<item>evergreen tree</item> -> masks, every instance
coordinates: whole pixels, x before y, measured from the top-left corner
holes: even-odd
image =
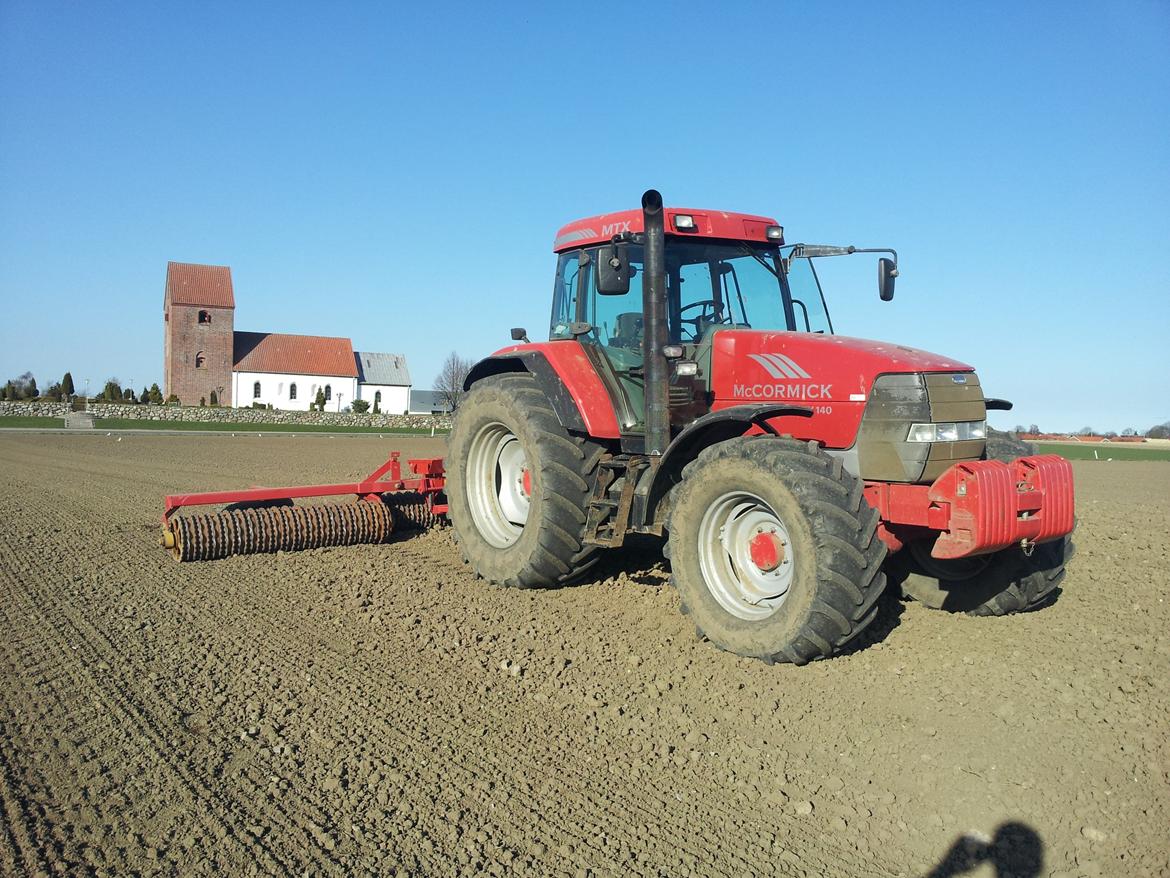
[[[152,401],[148,388],[144,384],[144,386],[139,397],[139,404],[145,404]]]
[[[111,402],[119,402],[122,398],[122,389],[119,380],[115,377],[108,379],[102,392],[99,398]]]
[[[321,412],[324,412],[326,401],[325,395],[323,389],[319,389],[316,396],[315,403],[316,409]]]
[[[71,372],[67,371],[65,374],[61,383],[62,393],[69,398],[75,394],[75,390],[74,381]]]
[[[152,403],[157,404],[162,404],[164,400],[162,392],[157,383],[153,383],[150,388],[149,393],[149,398]]]
[[[31,400],[37,398],[39,394],[35,378],[30,375],[26,390],[26,398]]]

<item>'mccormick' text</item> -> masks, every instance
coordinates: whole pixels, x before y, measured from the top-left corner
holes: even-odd
[[[782,383],[733,384],[733,396],[738,398],[761,399],[831,399],[831,384],[801,383],[786,384]]]

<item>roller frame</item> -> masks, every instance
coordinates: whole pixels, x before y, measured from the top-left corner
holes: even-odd
[[[402,492],[416,492],[425,496],[433,513],[446,516],[448,509],[446,502],[436,502],[443,494],[445,484],[443,458],[428,458],[408,459],[407,464],[415,476],[403,478],[399,452],[392,452],[388,460],[361,482],[310,486],[268,487],[256,487],[240,490],[167,495],[162,520],[164,527],[168,526],[171,518],[180,508],[196,506],[247,503],[260,503],[268,501],[302,498],[353,495],[363,500],[376,500],[387,494]]]

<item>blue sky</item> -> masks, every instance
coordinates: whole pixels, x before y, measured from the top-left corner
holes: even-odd
[[[98,389],[109,375],[141,385],[162,379],[162,293],[167,260],[230,264],[234,273],[237,329],[351,336],[357,348],[406,353],[418,388],[429,386],[449,350],[478,358],[507,343],[509,326],[525,325],[534,337],[547,332],[555,230],[575,217],[634,206],[645,187],[659,187],[668,203],[776,215],[794,240],[896,247],[903,267],[894,303],[877,301],[872,260],[858,256],[824,271],[837,331],[924,347],[974,363],[988,393],[1018,404],[1000,423],[1034,422],[1053,430],[1146,428],[1170,417],[1170,5],[1164,4],[626,4],[619,6],[164,3],[85,4],[4,1],[0,17],[0,375],[33,370],[43,387],[67,370]]]

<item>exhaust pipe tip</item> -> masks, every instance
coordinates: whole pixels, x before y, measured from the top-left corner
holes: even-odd
[[[654,189],[649,189],[643,194],[641,202],[644,213],[654,214],[660,212],[663,205],[661,193]]]

